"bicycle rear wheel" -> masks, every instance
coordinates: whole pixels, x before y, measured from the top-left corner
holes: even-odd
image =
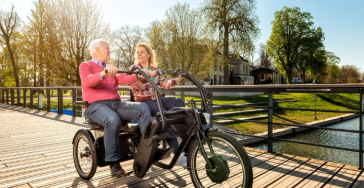
[[[200,187],[198,188],[207,187],[252,187],[253,176],[251,164],[248,156],[243,147],[239,145],[234,138],[221,132],[208,132],[207,136],[211,143],[215,155],[212,155],[207,143],[203,142],[203,146],[211,163],[215,167],[213,171],[207,169],[207,164],[200,150],[199,144],[197,140],[194,141],[191,146],[188,153],[188,166],[191,178],[195,187]]]
[[[86,131],[81,131],[77,132],[74,138],[73,152],[73,156],[75,167],[77,171],[81,178],[87,180],[91,179],[94,175],[96,171],[97,168],[96,153],[92,151],[93,149],[94,140],[90,132],[88,130]]]

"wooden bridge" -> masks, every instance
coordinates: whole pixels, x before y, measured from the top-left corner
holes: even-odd
[[[83,119],[49,112],[34,110],[27,108],[0,104],[0,187],[16,187],[20,188],[37,187],[193,187],[188,171],[180,167],[176,167],[171,170],[165,170],[153,166],[143,179],[131,176],[116,180],[110,178],[110,172],[108,167],[99,168],[91,181],[82,180],[78,175],[74,167],[72,155],[72,139],[76,131],[81,128],[87,128],[82,124]],[[364,175],[358,167],[285,154],[271,154],[261,150],[245,147],[253,165],[254,181],[253,187],[364,187]],[[132,168],[132,161],[122,162],[123,168],[129,172]]]

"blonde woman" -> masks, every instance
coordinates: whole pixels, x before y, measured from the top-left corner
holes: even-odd
[[[183,78],[174,78],[170,80],[166,80],[163,76],[154,76],[156,72],[155,55],[152,49],[148,44],[144,43],[137,44],[136,53],[136,63],[140,68],[148,70],[150,74],[152,81],[161,87],[161,88],[168,89],[172,88],[178,84]],[[151,110],[151,114],[154,115],[159,111],[153,87],[148,83],[146,79],[141,79],[131,85],[131,88],[136,102],[141,102],[147,104]],[[183,107],[186,105],[182,99],[175,97],[162,97],[161,100],[163,110],[166,111],[171,109],[174,107]],[[178,142],[176,137],[166,139],[169,146],[174,147],[174,153],[176,153],[178,148]],[[186,157],[182,154],[176,164],[178,166],[186,166]],[[167,127],[166,131],[170,131],[171,127]]]

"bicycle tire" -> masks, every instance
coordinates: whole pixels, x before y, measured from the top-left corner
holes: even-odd
[[[97,167],[96,154],[93,149],[94,140],[90,132],[82,131],[78,131],[75,136],[74,138],[73,151],[73,156],[75,167],[78,173],[81,178],[87,180],[91,179],[94,175],[96,171]]]
[[[216,132],[208,132],[207,136],[210,141],[216,156],[212,155],[206,143],[203,143],[205,150],[210,161],[216,169],[222,169],[222,170],[214,172],[207,170],[207,164],[199,149],[199,144],[197,140],[192,143],[188,153],[187,163],[190,173],[191,179],[195,187],[201,188],[204,187],[220,187],[221,185],[224,187],[242,187],[247,188],[252,187],[253,181],[253,176],[251,163],[249,157],[242,146],[240,146],[236,140],[231,136],[218,131]],[[225,148],[220,148],[217,146],[222,146]],[[235,152],[236,157],[232,156]]]

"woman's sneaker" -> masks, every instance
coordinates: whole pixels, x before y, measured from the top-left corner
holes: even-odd
[[[183,168],[187,168],[187,157],[186,157],[184,152],[182,152],[180,156],[176,162],[175,166],[182,166]]]

